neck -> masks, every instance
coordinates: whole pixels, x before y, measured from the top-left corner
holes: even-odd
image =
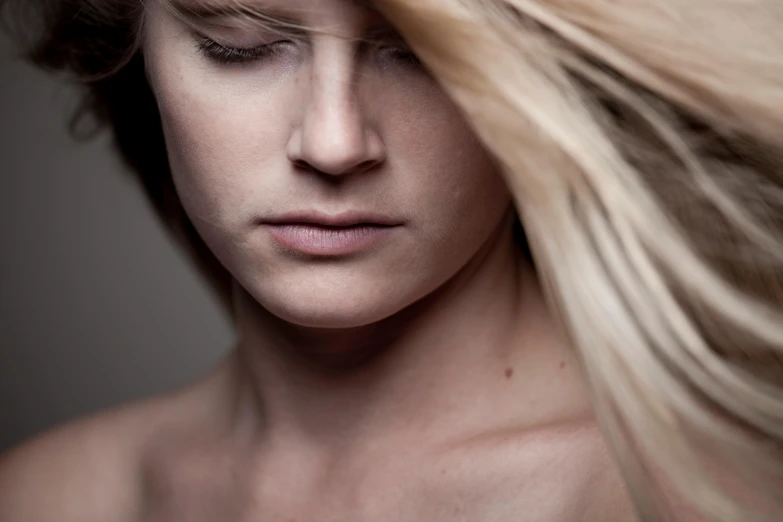
[[[456,436],[469,437],[493,428],[546,423],[557,418],[579,416],[587,409],[569,351],[549,319],[532,267],[522,257],[510,233],[500,231],[464,269],[433,294],[389,318],[369,326],[337,330],[304,328],[281,321],[264,310],[253,298],[241,291],[236,295],[240,341],[234,357],[240,377],[238,405],[243,419],[252,418],[253,432],[266,443],[307,445],[331,451],[354,443],[413,437],[417,440],[440,441]]]

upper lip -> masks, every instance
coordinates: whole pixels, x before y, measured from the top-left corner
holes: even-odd
[[[346,227],[360,225],[370,225],[391,226],[402,225],[401,221],[375,213],[369,212],[352,211],[335,214],[330,214],[319,212],[309,211],[307,212],[293,212],[263,220],[266,224],[307,224],[323,226],[340,227]]]

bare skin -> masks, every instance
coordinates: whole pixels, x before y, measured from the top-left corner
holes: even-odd
[[[284,452],[264,451],[255,436],[230,429],[231,396],[235,393],[235,360],[230,359],[211,376],[182,393],[110,412],[68,425],[24,445],[0,461],[0,513],[3,521],[119,522],[245,520],[423,521],[472,520],[567,522],[634,521],[621,484],[597,430],[589,420],[574,420],[548,426],[524,428],[504,424],[472,435],[455,430],[453,440],[434,441],[408,436],[376,445],[370,440],[355,442],[338,453],[322,454],[312,448],[292,446]]]
[[[347,369],[314,372],[313,360],[299,372],[323,375],[295,388],[318,412],[292,402],[287,393],[266,393],[263,407],[252,390],[261,386],[247,360],[251,346],[241,345],[211,374],[182,392],[80,420],[30,442],[0,460],[0,514],[3,521],[116,521],[213,520],[328,521],[471,520],[571,522],[630,522],[634,520],[625,492],[591,416],[575,365],[565,344],[553,332],[531,278],[520,277],[530,321],[522,321],[527,341],[513,350],[506,344],[495,344],[492,354],[479,363],[469,351],[450,353],[449,369],[435,356],[415,359],[418,366],[401,381],[409,393],[384,406],[384,396],[374,396],[375,389],[406,356],[403,348]],[[477,271],[454,292],[469,291],[484,271]],[[285,405],[291,417],[270,413]],[[456,300],[446,287],[442,299]],[[373,405],[380,414],[363,413]],[[455,402],[447,400],[456,391]]]
[[[532,268],[514,241],[512,200],[494,165],[458,111],[430,76],[391,46],[359,47],[357,37],[386,28],[377,15],[346,0],[265,0],[260,3],[309,25],[322,24],[332,33],[290,34],[270,57],[236,66],[206,58],[196,45],[192,31],[156,2],[150,2],[143,51],[163,120],[175,182],[184,207],[203,239],[234,277],[239,345],[213,373],[182,392],[80,420],[29,442],[0,460],[0,519],[4,522],[113,522],[201,521],[348,522],[422,521],[630,522],[634,520],[624,489],[597,428],[573,354],[551,319]],[[304,256],[273,242],[264,221],[301,209],[324,213],[373,209],[399,223],[385,242],[370,250],[342,256]],[[230,17],[196,26],[209,37],[232,47],[267,45],[280,39]]]

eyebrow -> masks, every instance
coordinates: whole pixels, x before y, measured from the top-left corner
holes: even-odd
[[[167,3],[175,14],[191,22],[203,22],[225,17],[240,16],[251,21],[263,22],[279,27],[301,28],[301,22],[292,14],[291,10],[260,4],[257,0],[250,3],[237,2],[225,3],[217,3],[206,0],[172,0]]]
[[[268,27],[279,29],[292,29],[298,31],[306,29],[301,20],[296,16],[294,10],[264,4],[262,0],[237,1],[225,3],[218,3],[208,0],[171,0],[167,3],[176,14],[193,23],[201,23],[213,21],[220,18],[240,16],[250,21],[262,23]],[[382,40],[388,39],[401,40],[403,39],[395,28],[387,24],[369,27],[359,39]],[[359,6],[373,10],[369,2],[365,0],[354,0]]]

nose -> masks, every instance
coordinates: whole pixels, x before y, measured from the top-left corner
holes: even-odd
[[[319,63],[317,59],[309,71],[309,80],[303,88],[302,105],[304,109],[300,124],[293,130],[287,149],[288,157],[295,165],[327,175],[337,177],[368,171],[385,160],[385,148],[376,130],[367,121],[367,115],[362,106],[355,66],[345,51],[334,50],[331,56],[322,56]]]

